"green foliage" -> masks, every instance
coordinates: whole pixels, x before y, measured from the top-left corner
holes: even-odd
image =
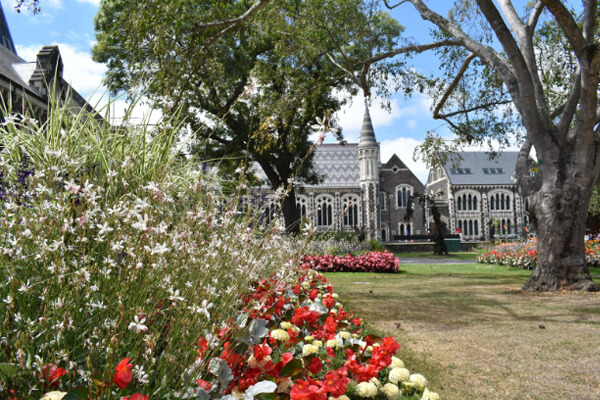
[[[272,188],[287,187],[290,181],[316,183],[319,178],[311,170],[312,147],[308,137],[319,130],[330,131],[334,123],[328,116],[342,106],[346,96],[355,92],[354,82],[341,73],[337,63],[354,71],[361,68],[359,62],[377,52],[389,50],[395,45],[402,29],[399,24],[384,13],[377,11],[375,2],[356,0],[349,1],[335,0],[281,1],[269,3],[244,24],[212,24],[242,15],[250,5],[241,1],[223,2],[215,1],[196,3],[166,0],[139,2],[128,0],[109,0],[102,3],[95,21],[98,41],[93,50],[94,60],[108,64],[107,83],[112,90],[141,90],[168,114],[179,107],[199,141],[193,150],[199,160],[230,158],[230,162],[224,164],[230,172],[242,163],[247,169],[254,161],[262,167]],[[388,62],[375,69],[371,85],[387,86],[380,79],[394,73],[397,62]],[[314,127],[316,118],[326,116],[323,126]],[[232,28],[226,35],[219,35],[228,26]],[[286,224],[292,223],[286,215]]]

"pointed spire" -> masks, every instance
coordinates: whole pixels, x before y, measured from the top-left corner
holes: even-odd
[[[377,146],[377,142],[375,136],[369,111],[367,104],[365,100],[365,111],[362,128],[360,133],[358,146],[359,148],[364,147]]]
[[[1,45],[7,48],[17,56],[17,53],[10,31],[1,3],[0,4],[0,45]]]

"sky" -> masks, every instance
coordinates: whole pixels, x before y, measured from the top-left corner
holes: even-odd
[[[92,104],[106,92],[101,83],[106,70],[105,66],[92,61],[90,51],[95,42],[95,37],[93,21],[101,0],[41,0],[42,13],[36,16],[24,9],[19,15],[14,9],[15,0],[3,0],[2,4],[19,56],[27,61],[34,61],[37,53],[44,45],[58,44],[64,63],[64,78],[84,97],[90,99]],[[434,130],[443,135],[450,134],[443,122],[433,120],[431,116],[431,102],[423,95],[416,95],[406,99],[402,94],[391,98],[391,111],[382,110],[381,100],[376,98],[371,101],[370,113],[377,139],[381,144],[381,159],[384,164],[395,152],[423,183],[427,178],[427,166],[421,162],[412,160],[414,149],[422,142],[428,130]],[[360,96],[355,99],[336,116],[347,143],[357,143],[364,114],[364,99]],[[405,36],[413,38],[422,43],[428,42],[429,27],[408,4],[394,10],[393,14],[405,28]],[[414,66],[420,73],[435,73],[438,63],[432,54],[413,57]],[[115,105],[117,112],[127,106],[122,100]],[[447,7],[448,0],[433,0],[429,3],[439,3]],[[142,117],[148,110],[138,110],[138,117]]]

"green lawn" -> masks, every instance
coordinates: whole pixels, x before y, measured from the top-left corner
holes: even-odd
[[[451,253],[447,255],[439,256],[435,255],[430,252],[405,252],[401,253],[394,253],[399,259],[406,258],[431,258],[442,259],[465,260],[472,260],[480,253],[476,252],[463,252]]]
[[[531,271],[480,264],[429,265],[423,264],[401,265],[402,272],[394,274],[358,273],[325,273],[340,296],[340,301],[365,319],[370,327],[387,335],[394,335],[403,346],[399,353],[411,371],[424,374],[430,381],[430,388],[440,393],[444,399],[538,399],[542,400],[581,398],[600,398],[600,348],[597,340],[600,336],[600,295],[596,293],[533,293],[520,291]],[[591,275],[600,275],[600,269],[594,268]]]

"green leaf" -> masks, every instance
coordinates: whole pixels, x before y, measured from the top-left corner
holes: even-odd
[[[5,379],[9,379],[13,377],[20,369],[20,366],[15,364],[5,363],[0,363],[0,377],[2,377]]]
[[[87,388],[83,386],[79,386],[71,390],[64,396],[62,400],[86,400],[89,398],[89,394]]]
[[[260,400],[273,400],[276,398],[276,394],[274,393],[261,393],[254,396],[255,399]]]
[[[283,377],[296,375],[295,374],[302,370],[302,361],[299,359],[293,359],[284,366],[281,370],[280,375]]]

